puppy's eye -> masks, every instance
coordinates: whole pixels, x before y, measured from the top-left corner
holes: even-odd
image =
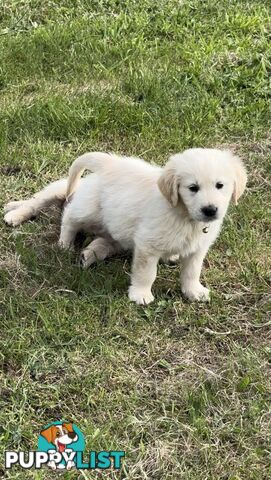
[[[217,182],[216,185],[217,190],[218,189],[222,189],[224,185],[223,184],[222,182]]]
[[[56,437],[59,437],[60,436],[60,432],[59,431],[56,433]]]
[[[188,187],[191,192],[197,193],[199,191],[200,187],[196,184],[192,185]]]

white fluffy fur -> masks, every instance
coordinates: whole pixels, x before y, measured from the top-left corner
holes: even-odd
[[[156,276],[157,264],[160,258],[167,258],[178,255],[182,259],[181,289],[184,295],[191,300],[209,300],[209,290],[200,284],[200,272],[205,255],[219,232],[231,198],[236,202],[243,192],[246,184],[246,172],[241,160],[230,152],[213,149],[191,149],[179,154],[172,156],[164,168],[149,164],[139,158],[123,157],[97,152],[85,154],[78,158],[71,167],[68,182],[64,179],[50,185],[29,200],[18,202],[12,202],[6,206],[5,221],[11,225],[17,225],[35,215],[44,207],[67,198],[68,202],[64,209],[59,243],[64,248],[72,248],[76,233],[80,230],[93,233],[98,237],[82,252],[81,261],[82,266],[88,266],[98,259],[101,260],[121,250],[132,249],[134,254],[129,298],[139,304],[147,304],[153,300],[151,288]],[[215,219],[208,219],[203,213],[201,209],[212,204],[218,209]],[[84,169],[94,172],[81,180],[81,174]],[[196,184],[200,187],[198,192],[191,192],[189,187]],[[223,183],[223,188],[217,189],[217,182]],[[208,224],[208,233],[202,231]]]

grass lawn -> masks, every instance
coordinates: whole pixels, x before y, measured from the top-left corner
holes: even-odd
[[[87,450],[126,450],[126,460],[122,471],[66,473],[66,479],[104,478],[138,480],[266,480],[271,478],[271,411],[270,274],[270,179],[271,141],[270,132],[271,14],[267,0],[137,0],[62,0],[3,0],[0,12],[0,164],[1,204],[13,199],[25,198],[49,182],[65,175],[75,157],[89,149],[132,154],[163,165],[170,154],[192,146],[227,146],[244,158],[249,172],[248,188],[238,207],[231,206],[220,237],[209,253],[203,272],[203,280],[212,290],[211,305],[189,304],[180,296],[179,267],[160,265],[154,288],[155,302],[146,308],[138,307],[128,301],[130,257],[118,257],[85,271],[79,269],[75,255],[59,251],[55,246],[59,230],[59,211],[47,212],[38,219],[13,230],[0,222],[1,241],[0,250],[0,451],[1,465],[5,450],[35,450],[40,429],[52,420],[66,419],[78,425],[86,436]],[[46,471],[4,470],[2,465],[1,477],[11,479],[54,479],[56,474]]]

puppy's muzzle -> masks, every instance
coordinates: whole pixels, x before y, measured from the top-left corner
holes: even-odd
[[[74,439],[78,436],[77,435],[75,432],[69,432],[68,435],[69,438]]]

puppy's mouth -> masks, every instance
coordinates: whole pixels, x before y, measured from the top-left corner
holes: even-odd
[[[201,216],[200,221],[206,223],[210,223],[216,220],[218,220],[218,216],[211,217]]]
[[[63,453],[65,451],[66,447],[66,445],[61,443],[58,439],[57,443],[58,449],[60,453]]]
[[[193,220],[197,222],[201,222],[205,224],[209,224],[217,220],[219,220],[219,215],[217,215],[213,217],[207,217],[204,215],[201,214],[194,216]]]

